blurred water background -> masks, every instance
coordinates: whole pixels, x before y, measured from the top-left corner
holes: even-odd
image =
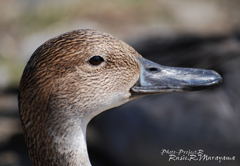
[[[89,124],[87,134],[89,154],[93,166],[106,166],[110,165],[121,166],[154,166],[165,165],[172,166],[177,165],[194,166],[209,165],[240,166],[240,160],[240,79],[240,0],[234,0],[119,0],[67,0],[0,0],[0,166],[27,166],[31,164],[24,141],[18,112],[17,99],[18,84],[23,70],[29,58],[36,48],[50,38],[65,32],[76,29],[88,28],[106,32],[125,41],[132,46],[145,57],[163,65],[212,69],[218,71],[223,77],[222,84],[214,88],[203,91],[187,93],[174,93],[144,97],[119,107],[103,113],[93,119]],[[234,161],[168,161],[170,156],[161,154],[163,149],[177,151],[181,149],[185,151],[202,149],[207,156],[236,156]]]

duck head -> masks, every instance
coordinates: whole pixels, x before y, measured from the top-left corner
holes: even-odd
[[[36,50],[31,57],[25,68],[20,82],[19,95],[19,109],[25,137],[32,160],[35,165],[57,165],[67,163],[79,165],[90,165],[87,158],[86,145],[77,143],[85,139],[85,135],[87,123],[96,115],[103,111],[120,105],[125,103],[133,98],[148,94],[162,93],[178,91],[189,91],[203,89],[217,84],[221,82],[221,76],[215,72],[210,70],[179,68],[168,67],[159,65],[144,58],[131,47],[122,41],[108,34],[92,30],[84,29],[66,33],[47,41]]]

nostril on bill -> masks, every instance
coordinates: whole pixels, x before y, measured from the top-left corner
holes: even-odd
[[[159,72],[160,70],[154,67],[151,67],[147,69],[148,71],[154,73],[155,72]]]

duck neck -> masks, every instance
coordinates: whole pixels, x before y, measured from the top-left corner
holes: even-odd
[[[30,110],[31,113],[29,117],[24,114],[29,112],[23,111],[22,117],[23,129],[29,152],[31,158],[34,166],[50,165],[83,166],[91,166],[89,159],[87,150],[86,137],[86,127],[91,118],[85,117],[85,112],[72,108],[70,112],[69,109],[58,109],[52,107],[51,109],[45,110],[40,110],[36,111]]]
[[[86,130],[89,120],[80,117],[75,115],[61,116],[61,118],[59,118],[54,112],[54,116],[48,116],[50,117],[48,121],[47,122],[47,126],[51,127],[46,130],[49,137],[51,141],[50,145],[51,151],[53,158],[53,164],[59,165],[63,165],[86,166],[91,166],[89,159],[87,150],[86,137]]]

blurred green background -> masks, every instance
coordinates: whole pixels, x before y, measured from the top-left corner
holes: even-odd
[[[171,45],[171,41],[185,41],[185,36],[198,36],[197,40],[210,38],[219,39],[228,39],[234,36],[234,42],[222,45],[218,44],[218,48],[227,49],[230,53],[234,52],[235,57],[239,57],[238,43],[240,28],[240,0],[130,0],[64,0],[1,0],[0,3],[0,166],[7,166],[30,165],[23,139],[21,126],[18,114],[17,99],[17,91],[22,72],[27,62],[34,50],[44,42],[52,37],[71,30],[84,28],[93,29],[106,32],[127,42],[146,57],[150,55],[153,47],[150,44],[148,52],[146,47],[151,41],[150,39],[157,39],[152,42],[159,43],[157,37],[161,37],[162,47]],[[234,150],[228,149],[229,154],[236,155],[237,161],[228,163],[227,165],[240,165],[239,156],[240,134],[237,129],[239,127],[238,119],[235,119],[235,128],[231,131],[236,134],[227,139],[227,143],[225,147],[236,147]],[[226,111],[234,107],[234,114],[239,118],[239,111],[238,102],[239,93],[235,91],[232,95],[236,97],[223,99],[221,100],[229,100],[233,103],[230,107],[223,103],[222,107],[226,107]],[[89,142],[97,143],[94,139],[94,133],[96,128],[94,124],[99,123],[94,121],[89,130]],[[196,67],[210,68],[224,72],[219,66],[207,65],[196,65]],[[158,161],[152,159],[152,163],[147,161],[142,165],[159,165]],[[185,61],[187,67],[195,67],[192,62]],[[203,56],[200,60],[193,63],[195,64],[206,62]],[[135,162],[127,161],[118,165],[130,165]],[[213,49],[216,45],[213,43],[205,47]],[[164,158],[165,164],[171,165],[175,163],[167,162],[167,158]],[[238,69],[239,63],[234,63],[235,67],[233,70]],[[211,59],[207,62],[210,64],[216,60]],[[171,137],[174,143],[176,134]],[[219,127],[228,130],[225,125]],[[194,162],[188,162],[189,165],[194,165]],[[187,165],[182,162],[177,165]],[[196,41],[191,38],[190,43]],[[227,144],[233,140],[234,144]],[[197,52],[199,50],[193,50],[192,53]],[[222,55],[220,50],[217,55]],[[184,37],[177,40],[179,36]],[[168,50],[172,50],[169,46]],[[140,157],[136,157],[141,161]],[[191,146],[195,151],[194,146]],[[221,103],[214,103],[218,105]]]

